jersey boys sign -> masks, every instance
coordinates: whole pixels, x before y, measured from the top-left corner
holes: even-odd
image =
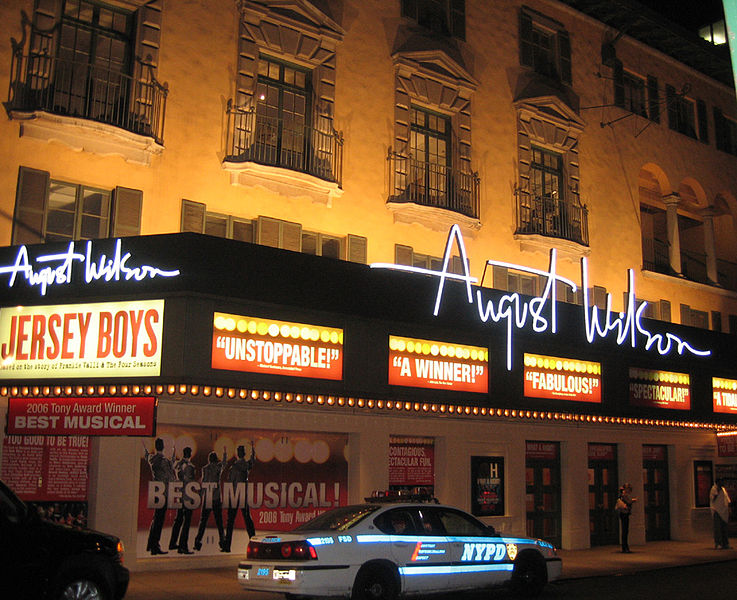
[[[531,354],[524,354],[524,393],[526,397],[601,403],[601,363],[587,361],[543,356]]]
[[[343,329],[286,322],[214,312],[212,350],[212,368],[220,369],[337,380],[343,379]]]
[[[160,370],[164,305],[164,300],[141,301],[2,308],[0,312],[0,379],[41,378],[159,376]]]
[[[488,350],[479,347],[394,336],[389,337],[389,356],[388,379],[389,384],[415,387],[484,393],[488,393]]]
[[[629,368],[629,399],[631,405],[636,406],[689,410],[691,406],[690,391],[690,378],[688,374]]]

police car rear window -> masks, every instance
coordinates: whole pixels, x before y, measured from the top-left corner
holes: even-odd
[[[369,505],[355,505],[337,508],[326,512],[319,515],[313,519],[297,527],[294,531],[323,531],[327,530],[336,531],[344,531],[349,529],[382,507],[378,505],[367,504]]]

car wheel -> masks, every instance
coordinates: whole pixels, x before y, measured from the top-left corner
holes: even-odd
[[[70,577],[60,586],[57,596],[58,600],[107,600],[108,598],[102,586],[94,580],[86,576]]]
[[[525,597],[534,597],[539,596],[547,582],[547,571],[544,559],[538,554],[534,552],[523,553],[515,560],[511,583],[513,592],[517,595]]]
[[[352,596],[352,600],[394,600],[398,594],[398,586],[396,578],[388,567],[380,565],[369,565],[364,567],[359,571],[354,584]]]

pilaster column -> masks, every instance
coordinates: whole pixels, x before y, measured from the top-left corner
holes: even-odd
[[[713,206],[709,206],[701,211],[701,215],[703,216],[704,246],[706,257],[706,263],[707,277],[710,283],[714,284],[718,284],[718,274],[716,254],[713,219],[716,213]]]
[[[669,261],[671,269],[674,273],[680,275],[682,270],[680,247],[680,241],[677,210],[680,198],[676,192],[662,197],[666,207],[666,222],[668,239]]]

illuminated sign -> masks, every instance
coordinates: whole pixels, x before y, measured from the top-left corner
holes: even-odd
[[[737,414],[737,381],[734,380],[712,377],[713,399],[713,411],[719,413],[726,413]]]
[[[83,397],[79,398],[9,398],[7,432],[12,435],[39,435],[72,436],[79,435],[102,436],[152,436],[155,432],[155,413],[156,399],[152,397],[142,397],[120,398]]]
[[[512,370],[513,331],[531,327],[535,333],[557,333],[557,313],[556,284],[560,282],[574,291],[579,287],[573,281],[557,274],[556,249],[551,249],[548,271],[487,259],[485,268],[497,266],[516,270],[539,276],[544,282],[542,294],[529,300],[523,300],[519,293],[504,294],[496,301],[484,300],[480,286],[474,292],[472,285],[479,281],[470,275],[467,254],[459,225],[453,225],[449,232],[441,271],[389,263],[373,263],[371,267],[427,274],[439,278],[433,314],[438,316],[443,298],[446,280],[455,280],[465,283],[468,304],[475,305],[481,322],[503,323],[507,333],[507,369]],[[584,256],[581,260],[581,285],[583,301],[583,326],[588,342],[593,343],[599,338],[614,336],[618,345],[628,344],[633,348],[642,347],[647,351],[655,350],[661,355],[666,355],[674,351],[682,355],[685,351],[697,356],[710,356],[712,351],[697,349],[671,332],[655,333],[647,330],[641,319],[648,302],[638,303],[635,295],[634,270],[628,269],[627,305],[623,312],[612,311],[612,295],[607,293],[606,310],[590,305],[587,260]],[[457,245],[463,271],[460,275],[449,271],[453,243]]]
[[[156,376],[160,374],[164,300],[17,307],[0,309],[0,379],[46,379],[50,378]]]
[[[338,380],[342,379],[343,365],[343,329],[271,320],[215,312],[213,321],[212,368],[220,369]]]
[[[631,405],[636,406],[690,410],[690,378],[688,374],[633,368],[629,368],[629,400]]]
[[[20,246],[13,264],[0,267],[0,275],[9,275],[8,287],[13,288],[18,281],[24,281],[29,286],[39,288],[41,295],[45,295],[49,287],[67,285],[71,283],[77,266],[83,268],[84,283],[88,284],[98,281],[140,281],[157,277],[174,277],[180,274],[179,270],[166,271],[150,265],[132,265],[130,252],[123,252],[121,240],[117,238],[113,255],[93,254],[93,240],[84,241],[84,252],[75,251],[77,242],[70,242],[65,252],[37,256],[31,262],[26,246]]]
[[[483,542],[479,543],[464,543],[463,548],[463,553],[461,557],[461,562],[480,562],[499,561],[506,558],[508,549],[506,543],[494,543]]]
[[[436,389],[488,393],[488,349],[473,346],[394,336],[389,337],[389,359],[388,380],[389,384]]]
[[[525,353],[524,358],[524,393],[526,397],[601,403],[601,363],[580,360],[543,356]]]

